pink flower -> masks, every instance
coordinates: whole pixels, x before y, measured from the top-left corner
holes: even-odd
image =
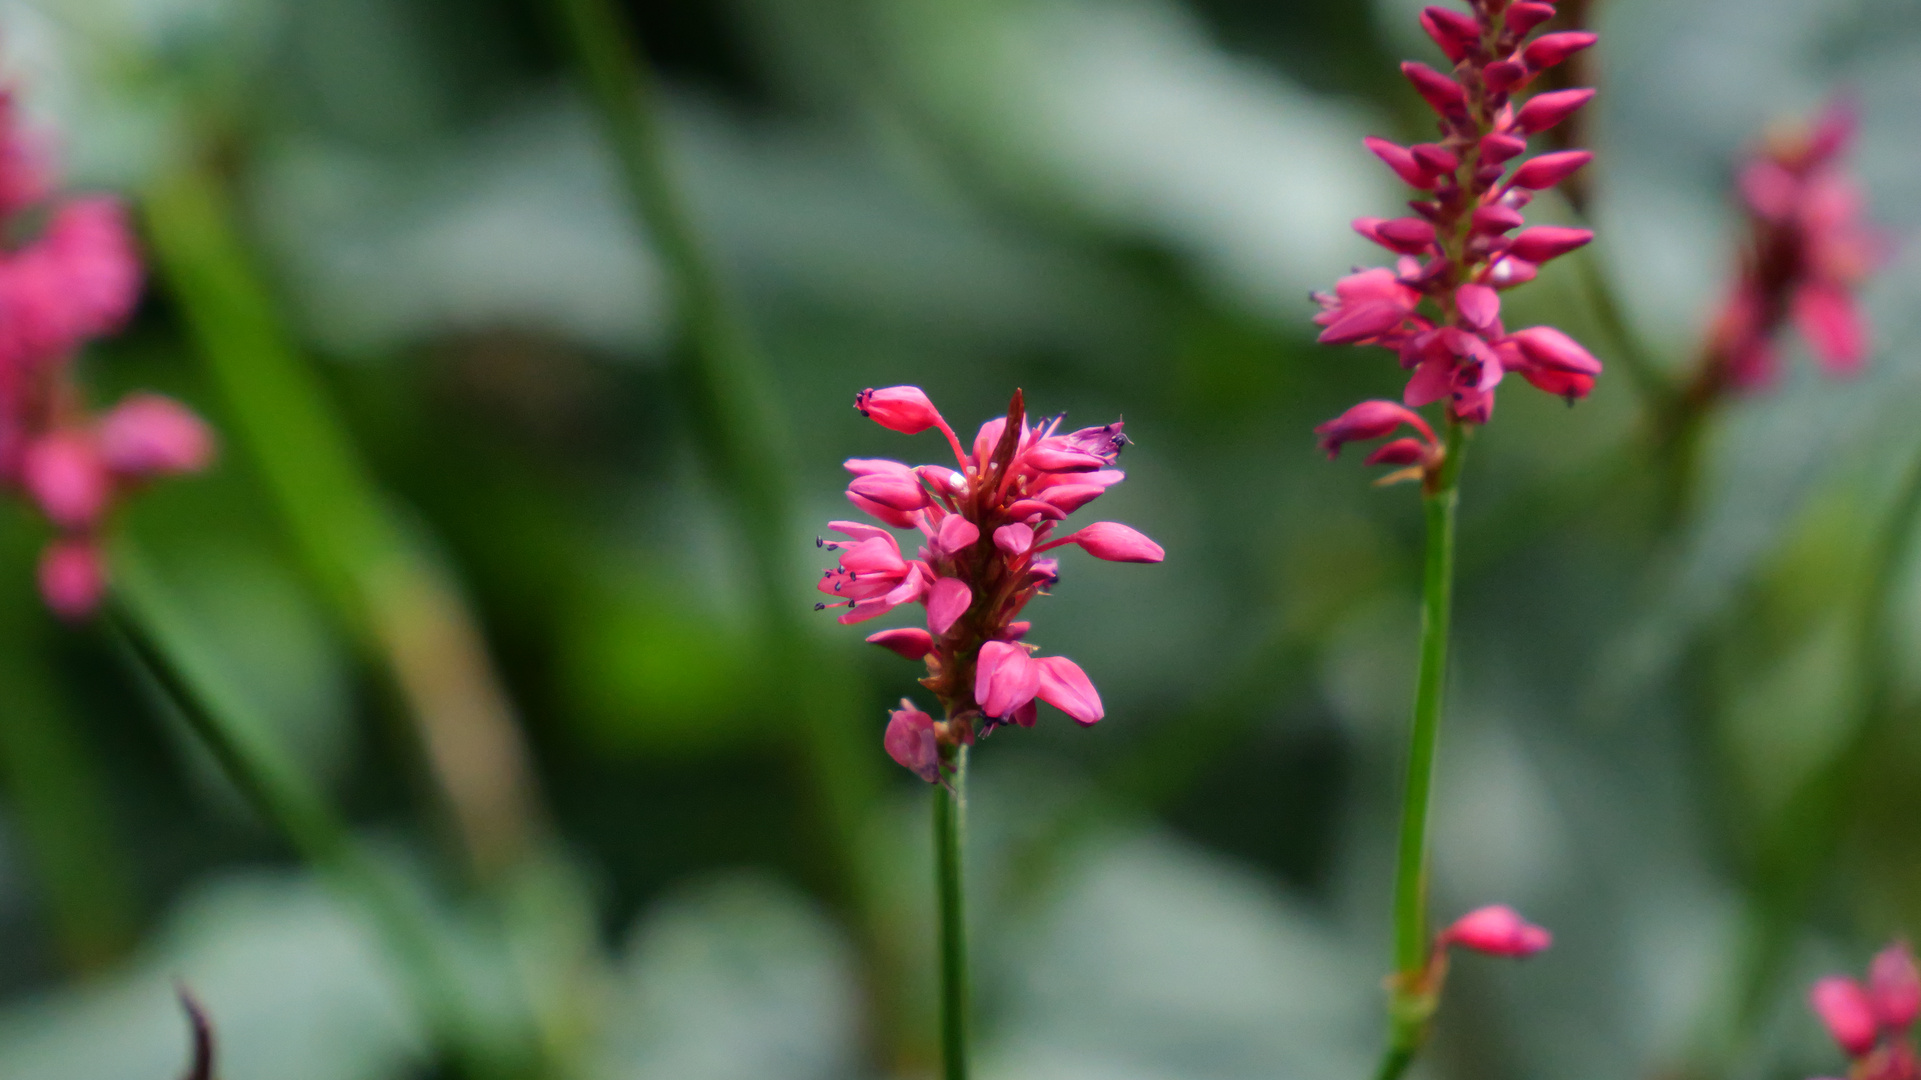
[[[926,713],[914,708],[909,700],[903,698],[901,708],[891,712],[884,739],[884,748],[895,761],[930,783],[938,782],[940,775],[940,757],[933,718]]]
[[[94,544],[88,539],[63,538],[54,541],[43,552],[38,569],[38,585],[43,598],[51,610],[64,620],[75,621],[88,617],[97,609],[105,591],[106,578],[103,563]]]
[[[1384,438],[1405,425],[1414,429],[1419,436],[1395,439],[1376,449],[1365,461],[1369,464],[1388,464],[1417,468],[1422,475],[1439,469],[1446,450],[1436,439],[1433,430],[1419,414],[1397,403],[1375,400],[1358,403],[1340,416],[1317,427],[1321,446],[1332,460],[1346,443]]]
[[[1917,971],[1915,959],[1904,942],[1895,942],[1874,957],[1870,967],[1868,988],[1877,1018],[1884,1027],[1896,1030],[1907,1029],[1921,1012],[1921,972]]]
[[[1829,976],[1818,980],[1810,990],[1809,1003],[1840,1047],[1851,1057],[1861,1057],[1873,1049],[1879,1037],[1879,1023],[1868,993],[1857,981],[1839,976]]]
[[[183,407],[157,395],[135,394],[99,420],[89,415],[73,375],[71,358],[87,340],[116,331],[135,310],[143,276],[131,229],[119,201],[104,196],[56,197],[54,162],[44,146],[21,131],[12,94],[0,88],[0,224],[10,241],[0,253],[0,484],[28,497],[62,534],[47,547],[39,567],[39,587],[48,606],[63,618],[81,618],[97,609],[107,583],[95,534],[119,500],[151,478],[203,469],[212,457],[213,440],[205,425]]]
[[[1866,985],[1844,976],[1828,976],[1817,980],[1809,990],[1808,1003],[1839,1046],[1856,1065],[1849,1073],[1858,1080],[1918,1080],[1921,1070],[1907,1032],[1921,1011],[1921,975],[1905,943],[1895,942],[1873,957]]]
[[[1472,15],[1431,6],[1423,11],[1420,23],[1453,65],[1449,73],[1411,61],[1401,71],[1440,120],[1441,141],[1407,147],[1372,137],[1365,146],[1421,195],[1412,218],[1357,218],[1354,229],[1398,256],[1394,268],[1362,269],[1338,281],[1333,294],[1316,294],[1321,343],[1377,345],[1394,351],[1411,376],[1402,400],[1410,407],[1442,401],[1452,420],[1483,424],[1491,418],[1496,388],[1507,371],[1516,370],[1532,384],[1572,400],[1588,394],[1600,366],[1582,349],[1579,364],[1556,363],[1569,350],[1557,349],[1545,360],[1525,336],[1550,327],[1508,333],[1501,321],[1499,292],[1534,279],[1541,264],[1586,245],[1593,237],[1585,230],[1541,225],[1511,237],[1534,193],[1561,183],[1592,159],[1588,150],[1562,150],[1523,161],[1527,136],[1552,129],[1590,101],[1594,91],[1582,88],[1545,92],[1516,107],[1510,97],[1541,73],[1595,42],[1590,32],[1564,31],[1527,39],[1555,10],[1547,3],[1474,4]],[[1439,458],[1413,442],[1382,449],[1382,461],[1438,468]],[[1339,421],[1318,428],[1329,451],[1348,440]]]
[[[118,476],[140,478],[196,472],[206,468],[214,452],[212,432],[195,414],[167,397],[149,393],[131,394],[101,419],[98,432],[100,453],[107,466]]]
[[[1436,946],[1443,948],[1456,945],[1491,955],[1524,958],[1547,949],[1552,944],[1552,934],[1544,928],[1527,922],[1511,908],[1504,905],[1491,905],[1474,910],[1463,916],[1439,935]]]
[[[1161,546],[1128,525],[1104,520],[1056,536],[1064,520],[1125,478],[1114,462],[1128,441],[1120,422],[1063,433],[1058,418],[1030,425],[1018,390],[1006,415],[983,424],[968,450],[918,387],[864,390],[855,404],[881,425],[910,434],[938,428],[953,450],[955,468],[872,459],[850,460],[849,500],[888,527],[919,530],[925,542],[910,560],[887,528],[852,521],[829,524],[848,540],[820,543],[840,556],[818,587],[835,598],[819,608],[844,608],[842,623],[860,622],[911,602],[926,606],[926,627],[881,631],[866,640],[925,664],[929,675],[921,681],[940,699],[946,719],[934,721],[908,707],[893,714],[886,741],[890,755],[925,779],[937,782],[940,768],[926,769],[925,740],[932,739],[937,759],[1006,723],[1031,727],[1044,701],[1085,726],[1105,715],[1100,696],[1082,669],[1066,657],[1038,655],[1024,640],[1030,625],[1018,618],[1027,603],[1059,581],[1059,562],[1048,553],[1070,544],[1108,561],[1155,563],[1166,557]]]
[[[1856,117],[1849,102],[1835,102],[1809,127],[1775,136],[1740,171],[1737,188],[1748,215],[1749,238],[1735,286],[1713,321],[1695,394],[1708,399],[1726,388],[1742,392],[1769,385],[1778,373],[1776,342],[1786,325],[1795,325],[1829,375],[1855,374],[1866,361],[1871,335],[1855,292],[1886,257],[1888,244],[1881,234],[1862,222],[1863,199],[1840,160],[1852,143]]]

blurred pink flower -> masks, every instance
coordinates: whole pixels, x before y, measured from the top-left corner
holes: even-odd
[[[52,155],[22,128],[11,92],[0,91],[0,232],[15,242],[0,250],[0,486],[27,495],[59,533],[44,552],[39,574],[40,591],[50,608],[67,619],[89,615],[105,593],[106,578],[95,535],[117,501],[151,478],[203,469],[214,454],[211,431],[186,408],[157,394],[133,394],[102,418],[91,416],[73,376],[72,357],[89,340],[118,330],[132,314],[141,290],[142,270],[126,214],[117,200],[102,196],[58,197]]]
[[[1852,1080],[1921,1080],[1921,1069],[1908,1033],[1921,1009],[1921,973],[1917,972],[1914,958],[1904,942],[1895,942],[1872,960],[1866,984],[1844,976],[1825,976],[1814,983],[1808,994],[1809,1005],[1854,1066],[1849,1073]]]
[[[1851,102],[1835,101],[1808,127],[1779,133],[1764,144],[1740,170],[1737,188],[1748,217],[1749,237],[1735,284],[1712,324],[1695,395],[1705,401],[1726,388],[1741,391],[1768,386],[1778,375],[1778,337],[1790,322],[1799,330],[1827,374],[1842,376],[1856,373],[1866,361],[1871,335],[1856,290],[1885,259],[1889,245],[1883,235],[1863,222],[1863,198],[1841,161],[1853,141],[1857,118]]]
[[[940,699],[946,716],[938,721],[904,703],[892,716],[885,742],[891,757],[931,782],[939,781],[939,756],[1006,723],[1031,726],[1043,701],[1082,724],[1096,723],[1105,713],[1098,693],[1080,666],[1064,657],[1040,657],[1023,640],[1029,625],[1017,618],[1027,603],[1059,580],[1058,561],[1045,553],[1069,544],[1108,561],[1154,563],[1166,555],[1159,545],[1130,526],[1102,520],[1057,537],[1056,526],[1125,477],[1113,464],[1127,441],[1119,423],[1061,433],[1061,417],[1030,425],[1018,390],[1006,415],[984,424],[968,449],[919,387],[863,390],[855,407],[888,429],[914,435],[935,427],[948,440],[957,468],[873,459],[850,459],[848,499],[883,525],[836,521],[829,527],[848,539],[820,543],[838,554],[838,565],[826,571],[817,587],[834,598],[816,607],[842,610],[841,623],[863,622],[911,602],[925,605],[925,626],[880,631],[866,640],[926,664],[924,684]],[[918,530],[925,541],[911,560],[884,526]],[[930,772],[927,746],[938,750]]]
[[[1495,389],[1510,370],[1543,390],[1574,400],[1589,393],[1601,364],[1564,335],[1543,326],[1510,334],[1502,324],[1500,292],[1533,279],[1542,263],[1586,245],[1593,237],[1586,229],[1542,225],[1512,236],[1535,192],[1556,186],[1592,159],[1586,150],[1563,150],[1507,167],[1526,153],[1526,137],[1559,125],[1592,98],[1593,90],[1576,88],[1539,94],[1517,108],[1511,97],[1542,72],[1595,43],[1591,32],[1565,31],[1526,39],[1554,10],[1543,3],[1475,4],[1473,15],[1429,6],[1420,23],[1454,65],[1447,73],[1410,60],[1401,70],[1439,119],[1440,141],[1404,146],[1379,138],[1364,139],[1367,148],[1424,197],[1410,204],[1415,216],[1394,219],[1360,218],[1355,231],[1398,256],[1394,268],[1362,269],[1338,281],[1332,294],[1316,293],[1323,344],[1374,344],[1394,351],[1411,375],[1402,400],[1410,407],[1443,401],[1452,419],[1485,424],[1492,415]],[[1407,459],[1428,472],[1439,469],[1441,455],[1397,443],[1382,461]],[[1332,450],[1344,439],[1328,435],[1338,422],[1322,426],[1323,447]]]
[[[1527,922],[1511,908],[1504,905],[1490,905],[1470,912],[1460,918],[1437,937],[1437,949],[1456,945],[1491,955],[1521,958],[1533,955],[1548,948],[1552,942],[1552,934],[1544,928]]]

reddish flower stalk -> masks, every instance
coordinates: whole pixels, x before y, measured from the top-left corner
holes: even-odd
[[[1849,1080],[1921,1080],[1921,1064],[1917,1060],[1911,1029],[1921,1009],[1921,974],[1906,944],[1896,941],[1873,959],[1866,984],[1838,975],[1817,980],[1809,992],[1810,1005],[1851,1062]]]
[[[1112,466],[1126,441],[1120,422],[1061,434],[1059,418],[1027,424],[1022,394],[1016,390],[1006,416],[984,424],[969,450],[918,387],[862,391],[855,404],[863,414],[892,430],[913,435],[935,427],[945,436],[959,467],[909,466],[892,460],[850,459],[849,501],[887,527],[919,530],[925,542],[909,560],[887,528],[859,522],[833,521],[829,527],[848,539],[820,544],[839,553],[839,565],[824,574],[818,588],[835,599],[816,608],[845,608],[838,621],[855,624],[911,603],[926,607],[925,626],[883,630],[866,639],[926,665],[929,674],[921,681],[941,702],[945,718],[937,720],[906,701],[891,717],[884,745],[895,760],[931,783],[939,781],[955,750],[1007,722],[1032,726],[1039,701],[1047,702],[1084,725],[1103,718],[1101,699],[1082,669],[1064,656],[1039,657],[1022,640],[1030,624],[1016,620],[1028,602],[1059,580],[1058,562],[1047,553],[1071,543],[1100,559],[1159,563],[1165,552],[1145,535],[1117,522],[1096,522],[1063,536],[1053,535],[1059,523],[1125,477]]]
[[[107,196],[58,197],[50,155],[22,130],[11,95],[0,90],[0,233],[31,238],[0,251],[0,487],[21,492],[38,507],[57,532],[41,556],[39,587],[49,608],[66,619],[91,615],[104,593],[107,578],[96,538],[117,502],[156,478],[203,469],[213,454],[212,434],[196,416],[171,398],[136,392],[101,416],[89,411],[73,373],[73,359],[84,342],[116,331],[132,313],[141,288],[141,267],[122,206]],[[30,234],[30,223],[44,215],[45,226]]]
[[[1739,173],[1738,186],[1749,232],[1735,287],[1712,324],[1700,367],[1685,400],[1696,410],[1730,392],[1752,391],[1770,385],[1778,375],[1778,340],[1789,322],[1799,330],[1827,374],[1841,376],[1857,373],[1866,361],[1871,333],[1855,296],[1860,286],[1885,257],[1887,244],[1880,234],[1862,222],[1863,198],[1841,161],[1853,142],[1857,119],[1850,103],[1838,100],[1809,125],[1776,134],[1755,152]]]
[[[1531,35],[1556,12],[1551,4],[1521,0],[1473,0],[1471,15],[1433,6],[1422,12],[1421,23],[1454,66],[1449,74],[1410,60],[1401,69],[1439,119],[1440,141],[1406,147],[1373,137],[1366,147],[1424,196],[1409,204],[1415,215],[1396,219],[1357,218],[1354,229],[1399,256],[1394,269],[1360,270],[1338,282],[1332,294],[1315,294],[1323,344],[1374,344],[1394,350],[1411,375],[1402,401],[1413,408],[1444,400],[1450,421],[1479,425],[1491,418],[1495,388],[1509,371],[1570,401],[1588,394],[1602,365],[1561,331],[1539,326],[1509,334],[1500,319],[1501,292],[1535,278],[1540,264],[1587,244],[1593,236],[1585,229],[1541,225],[1524,230],[1522,211],[1536,194],[1568,178],[1592,158],[1586,150],[1564,150],[1526,158],[1527,137],[1554,128],[1594,96],[1589,88],[1540,93],[1519,104],[1512,99],[1540,74],[1593,44],[1596,35],[1580,30]],[[1334,453],[1348,437],[1334,430],[1338,421],[1322,428],[1324,447]],[[1419,463],[1425,476],[1437,475],[1442,458],[1432,455]],[[1381,460],[1401,464],[1399,453]]]

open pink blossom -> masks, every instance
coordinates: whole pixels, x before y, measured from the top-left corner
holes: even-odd
[[[984,424],[969,445],[964,443],[918,387],[864,390],[855,401],[862,414],[891,429],[909,434],[940,430],[954,456],[954,468],[863,458],[849,461],[848,499],[882,524],[836,521],[829,526],[847,539],[820,542],[838,555],[838,565],[824,573],[818,587],[833,598],[817,606],[842,609],[842,623],[860,622],[913,602],[925,606],[925,626],[880,631],[866,640],[926,665],[924,684],[940,699],[946,718],[937,721],[906,706],[891,718],[886,743],[890,755],[929,782],[940,780],[940,768],[924,769],[926,740],[932,739],[938,759],[1005,724],[1032,726],[1043,701],[1085,726],[1104,716],[1102,700],[1085,672],[1067,657],[1041,656],[1025,639],[1030,625],[1019,617],[1026,604],[1060,580],[1055,550],[1071,544],[1102,560],[1153,564],[1166,558],[1162,547],[1129,525],[1101,520],[1075,530],[1064,529],[1064,521],[1125,478],[1114,465],[1127,440],[1121,422],[1063,432],[1060,418],[1029,424],[1023,397],[1017,390],[1006,415]],[[910,559],[888,528],[919,530],[924,542]]]

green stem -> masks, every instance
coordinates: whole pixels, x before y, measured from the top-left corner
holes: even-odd
[[[688,394],[702,453],[726,488],[752,557],[765,627],[771,639],[771,665],[799,708],[795,731],[825,844],[826,885],[852,925],[861,948],[873,1053],[890,1070],[902,1054],[892,1013],[897,973],[888,941],[872,909],[859,842],[864,820],[879,791],[877,767],[870,738],[849,723],[861,697],[858,678],[839,657],[820,654],[799,619],[812,600],[795,557],[788,439],[773,393],[775,383],[695,227],[665,144],[657,86],[637,50],[634,33],[608,0],[551,0],[562,35],[615,157],[635,222],[663,264],[687,342],[676,358],[677,373]]]
[[[1614,344],[1616,356],[1649,410],[1663,421],[1678,404],[1682,392],[1653,359],[1653,355],[1630,324],[1609,279],[1602,269],[1596,254],[1589,252],[1574,260],[1581,284],[1593,314]]]
[[[939,907],[941,1039],[944,1065],[943,1080],[967,1080],[970,1009],[963,876],[968,748],[962,745],[955,753],[952,770],[934,792],[934,817],[937,889]]]
[[[1741,975],[1731,984],[1737,1000],[1726,1015],[1729,1028],[1713,1052],[1722,1059],[1742,1045],[1765,1016],[1809,903],[1835,851],[1840,848],[1853,792],[1859,791],[1861,775],[1872,766],[1877,743],[1896,717],[1893,664],[1888,647],[1893,605],[1902,594],[1895,587],[1921,532],[1921,457],[1916,458],[1905,477],[1861,585],[1854,646],[1864,691],[1859,722],[1838,752],[1795,790],[1767,827],[1750,894]]]
[[[1459,476],[1466,443],[1466,426],[1448,419],[1445,462],[1423,492],[1427,532],[1419,665],[1396,863],[1393,909],[1395,975],[1389,1009],[1389,1038],[1380,1071],[1383,1080],[1391,1080],[1407,1067],[1423,1042],[1435,1002],[1423,979],[1431,954],[1426,915],[1427,829],[1444,694],[1451,612]]]
[[[137,552],[123,541],[115,555],[115,590],[103,618],[111,633],[123,647],[130,663],[177,711],[223,772],[260,816],[285,837],[303,860],[331,878],[362,908],[396,963],[403,987],[436,1041],[473,1076],[499,1075],[501,1066],[472,1053],[461,987],[422,916],[352,840],[348,830],[317,789],[267,737],[267,727],[259,718],[243,717],[243,709],[222,688],[167,595]]]

